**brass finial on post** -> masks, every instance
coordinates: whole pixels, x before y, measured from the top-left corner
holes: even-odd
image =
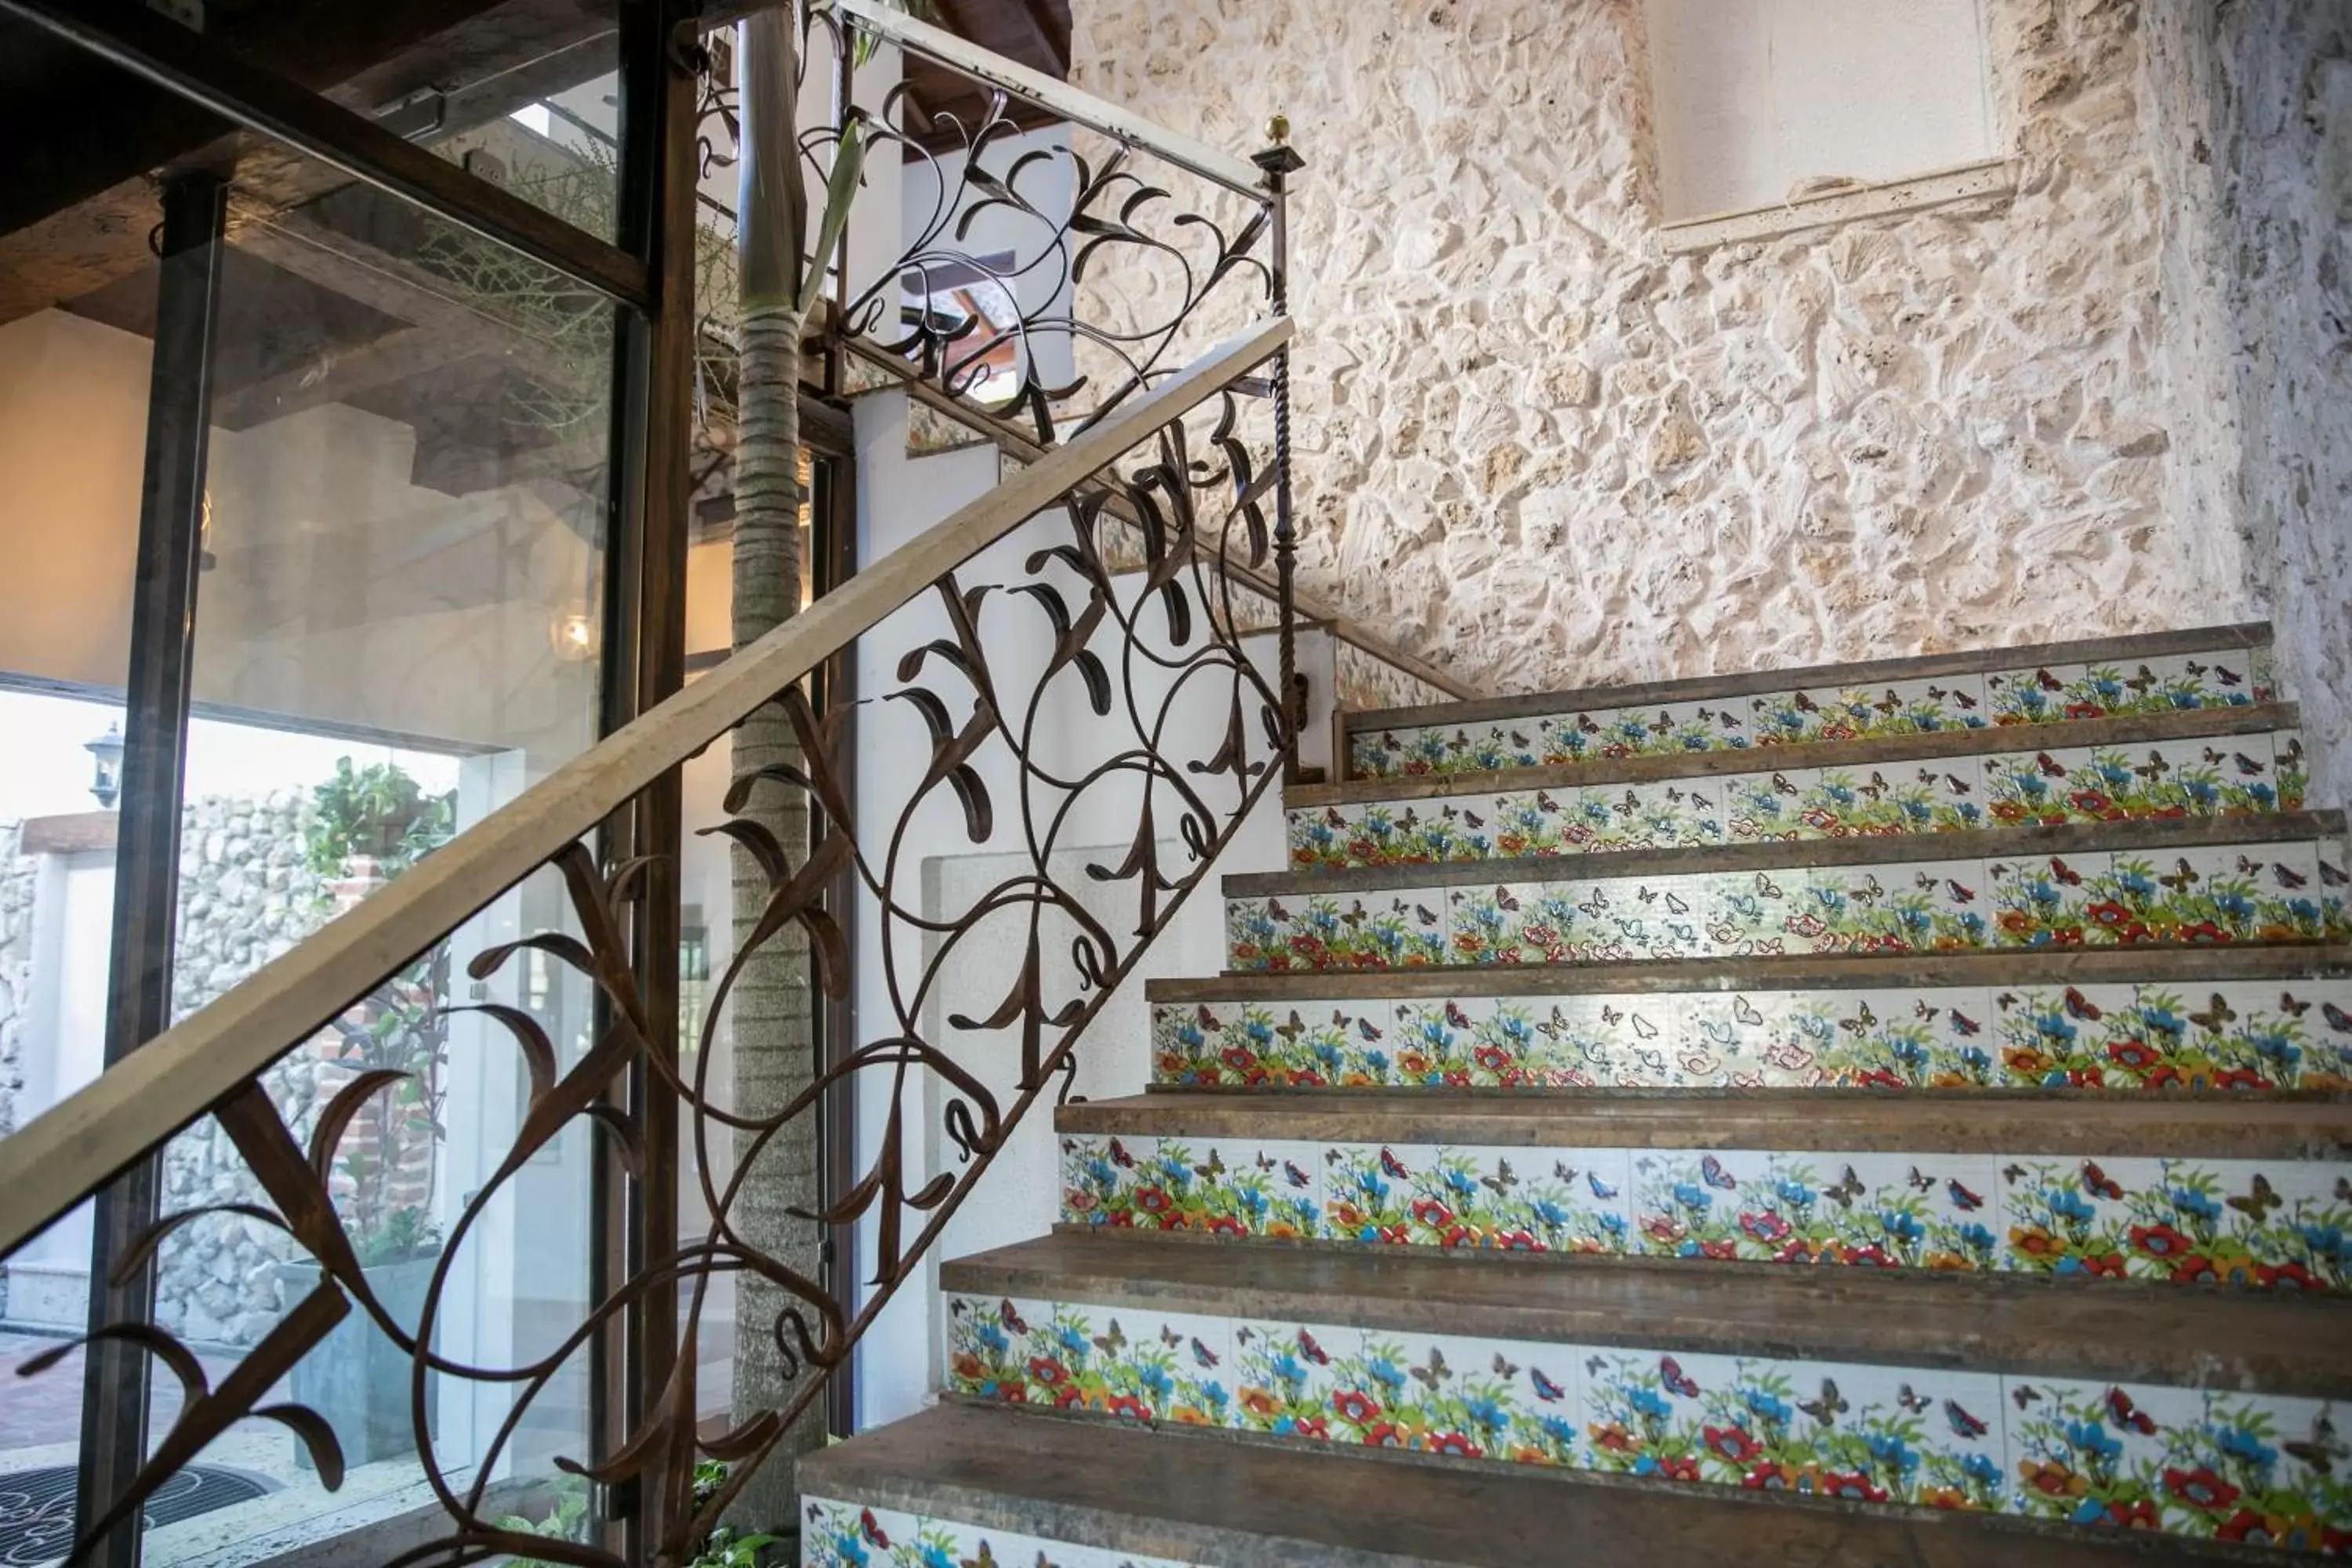
[[[1286,144],[1291,126],[1286,115],[1276,113],[1269,122],[1267,130],[1268,141],[1275,145]]]

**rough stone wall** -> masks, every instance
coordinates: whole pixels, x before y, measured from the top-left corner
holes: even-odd
[[[2138,0],[1986,0],[1999,127],[2021,173],[2015,201],[1875,220],[1662,260],[1638,0],[1076,0],[1076,75],[1089,89],[1221,147],[1255,148],[1278,110],[1308,163],[1292,202],[1298,474],[1307,584],[1431,657],[1505,691],[2207,623],[2249,613],[2235,529],[2208,514],[2228,487],[2181,479],[2181,452],[2217,462],[2167,380],[2159,181]],[[1123,279],[1106,270],[1081,308],[1109,312]]]
[[[0,1138],[16,1130],[17,1097],[23,1087],[22,1036],[26,1011],[30,1002],[32,970],[32,913],[37,869],[34,862],[19,856],[22,822],[0,822]],[[0,1269],[0,1319],[7,1312],[7,1286],[5,1269]]]
[[[212,797],[189,803],[184,821],[173,1019],[185,1018],[321,925],[331,907],[324,884],[304,863],[305,795],[289,791],[265,797]],[[272,1227],[235,1216],[206,1216],[172,1234],[159,1251],[158,1321],[194,1341],[251,1344],[275,1321],[278,1309],[276,1265],[295,1254],[291,1240]],[[38,858],[20,854],[21,823],[0,824],[0,1137],[16,1129],[21,1089],[24,1016],[32,1000],[34,900]],[[228,1139],[208,1118],[171,1142],[165,1152],[163,1203],[169,1211],[221,1202],[268,1202]],[[317,1104],[347,1072],[306,1051],[292,1055],[263,1075],[265,1085],[299,1135],[307,1136]],[[0,1271],[0,1317],[5,1313],[5,1271]]]
[[[184,819],[173,1015],[175,1022],[195,1012],[323,924],[331,905],[321,879],[305,865],[303,828],[307,795],[287,790],[264,797],[212,797],[189,803]],[[169,1237],[158,1255],[157,1320],[163,1326],[191,1340],[241,1345],[253,1343],[276,1321],[279,1309],[278,1268],[299,1251],[284,1232],[238,1216],[216,1215],[193,1222]],[[173,1140],[164,1157],[163,1205],[166,1212],[223,1202],[268,1202],[225,1132],[208,1117]],[[307,1138],[317,1106],[333,1089],[323,1081],[340,1073],[309,1051],[297,1051],[263,1074],[263,1084],[299,1137]]]
[[[2217,438],[2209,456],[2243,530],[2245,566],[2277,629],[2280,660],[2303,707],[2315,756],[2315,797],[2340,804],[2352,793],[2352,10],[2303,0],[2247,0],[2220,7],[2205,0],[2150,0],[2147,36],[2158,80],[2179,86],[2165,122],[2175,127],[2168,180],[2179,220],[2168,238],[2166,291],[2183,359],[2193,362],[2196,395],[2211,403]]]

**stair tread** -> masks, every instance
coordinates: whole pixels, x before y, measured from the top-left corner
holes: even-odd
[[[1417,1332],[1994,1371],[2028,1375],[2134,1380],[2337,1398],[2352,1395],[2352,1303],[2310,1298],[2271,1299],[2217,1289],[2057,1281],[2037,1278],[1729,1264],[1703,1268],[1671,1260],[1530,1258],[1418,1248],[1338,1248],[1209,1242],[1094,1231],[1058,1233],[942,1264],[941,1289],[964,1294],[1033,1298]]]
[[[1875,1511],[1821,1500],[1743,1496],[1735,1489],[1671,1487],[1576,1474],[1398,1458],[1370,1452],[1126,1427],[948,1403],[801,1458],[798,1481],[804,1494],[951,1518],[985,1528],[1231,1568],[1504,1568],[1572,1562],[1580,1568],[1707,1568],[1727,1560],[1766,1568],[1835,1563],[1843,1568],[1971,1568],[1994,1560],[2012,1568],[2104,1568],[2104,1564],[2246,1561],[2245,1553],[2145,1539],[2132,1541],[1948,1513]]]
[[[2257,733],[2297,728],[2301,710],[2293,703],[2268,703],[2038,726],[1992,726],[1859,740],[1728,749],[1438,774],[1375,777],[1285,786],[1284,805],[1290,809],[1493,794],[1500,790],[1570,789],[1683,778],[1766,773],[1785,769],[1865,769],[1900,763],[2057,749],[2137,747],[2174,740]]]
[[[1909,1096],[1792,1090],[1738,1093],[1489,1095],[1388,1089],[1341,1094],[1174,1090],[1064,1105],[1055,1115],[1059,1131],[1168,1137],[1252,1137],[1298,1141],[1544,1147],[1742,1148],[1796,1150],[2196,1155],[2212,1158],[2341,1158],[2352,1145],[2352,1101],[2205,1100],[2080,1096]]]
[[[1936,654],[1743,671],[1647,683],[1578,688],[1447,703],[1350,711],[1351,731],[1515,718],[1581,709],[1644,706],[1827,686],[1842,689],[1945,676],[2032,668],[2038,666],[2123,662],[2186,653],[2270,647],[2273,639],[2268,623],[2252,622],[2162,632],[1999,647],[1978,647]]]
[[[2143,850],[2158,856],[2203,846],[2282,842],[2343,836],[2345,814],[2331,810],[2206,819],[2129,821],[2111,824],[2007,827],[1945,833],[1729,844],[1545,857],[1235,874],[1224,877],[1222,890],[1227,899],[1377,891],[1402,889],[1578,880],[1804,867],[1838,867],[1913,862],[2036,858],[2045,856],[2084,856],[2105,850]]]
[[[1310,996],[1334,999],[1555,994],[1797,990],[1949,985],[2042,986],[2149,981],[2181,989],[2201,981],[2306,978],[2352,970],[2352,944],[2312,943],[2273,946],[2046,950],[1997,949],[1927,953],[1695,958],[1581,966],[1548,965],[1438,966],[1363,971],[1307,970],[1157,978],[1145,982],[1150,1003],[1279,1000]]]

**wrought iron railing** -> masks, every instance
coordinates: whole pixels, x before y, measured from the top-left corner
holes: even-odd
[[[209,1114],[242,1153],[268,1202],[233,1205],[239,1219],[286,1231],[319,1273],[217,1387],[187,1345],[151,1321],[101,1328],[179,1375],[186,1396],[131,1484],[80,1531],[84,1552],[236,1420],[262,1415],[289,1427],[330,1485],[344,1468],[335,1432],[317,1411],[272,1398],[272,1387],[356,1309],[409,1361],[415,1447],[447,1529],[395,1563],[465,1563],[507,1553],[544,1563],[621,1564],[609,1544],[530,1533],[501,1521],[494,1483],[506,1446],[565,1360],[644,1324],[685,1322],[677,1356],[630,1367],[645,1408],[621,1439],[559,1463],[636,1497],[642,1560],[685,1563],[934,1241],[1035,1101],[1068,1083],[1076,1038],[1276,778],[1293,739],[1273,686],[1244,655],[1219,563],[1261,568],[1273,546],[1260,504],[1280,466],[1244,435],[1241,412],[1293,330],[1276,317],[1100,413],[1077,435],[500,808],[361,905],[0,1143],[0,1257],[16,1248],[194,1120]],[[488,946],[467,967],[482,982],[523,961],[572,971],[596,990],[604,1023],[570,1058],[525,1005],[478,1007],[512,1045],[528,1085],[511,1142],[457,1207],[415,1327],[380,1298],[356,1255],[332,1172],[338,1141],[397,1074],[362,1072],[310,1115],[294,1118],[265,1092],[260,1078],[500,896],[545,868],[561,874],[572,928]],[[628,931],[649,864],[596,858],[598,826],[738,725],[779,709],[790,719],[804,762],[738,775],[721,827],[765,873],[763,914],[704,1004],[713,1018],[753,952],[790,927],[807,932],[824,985],[843,986],[837,929],[819,890],[845,868],[881,916],[887,1016],[865,1018],[862,1041],[779,1111],[753,1117],[722,1104],[643,995]],[[466,1365],[434,1348],[454,1258],[490,1203],[570,1129],[587,1128],[638,1173],[673,1105],[683,1107],[691,1139],[750,1140],[731,1180],[706,1182],[708,1233],[632,1258],[545,1352],[495,1365]],[[836,1083],[887,1079],[887,1119],[872,1165],[810,1219],[829,1230],[871,1225],[873,1291],[853,1315],[818,1281],[745,1237],[734,1218],[746,1174]],[[893,689],[867,701],[912,709],[931,738],[891,819],[863,821],[831,721],[815,720],[797,683],[903,606],[933,596],[949,629],[900,661]],[[715,1434],[697,1431],[694,1380],[705,1286],[730,1274],[764,1279],[791,1300],[776,1326],[793,1363],[790,1398]],[[994,1015],[953,1027],[1008,1031],[1021,1043],[1015,1091],[1003,1100],[926,1032],[925,1013],[946,965],[1007,931],[1024,955]],[[951,810],[970,841],[1015,852],[1015,869],[950,912],[929,907],[901,849],[918,816]],[[495,1384],[511,1407],[462,1470],[437,1463],[425,1387]],[[900,1152],[924,1079],[939,1086],[940,1131],[961,1167],[917,1182]],[[799,861],[745,806],[755,787],[805,795],[824,830]],[[1098,546],[1112,498],[1144,521],[1143,574],[1114,574]],[[1089,812],[1131,825],[1130,842],[1069,878],[1070,826]],[[1011,582],[975,577],[972,558],[1025,524],[1044,532]],[[132,1271],[172,1229],[224,1205],[165,1215],[121,1265]],[[727,1481],[697,1496],[696,1466],[709,1457],[731,1463]],[[26,1363],[37,1374],[73,1346]]]

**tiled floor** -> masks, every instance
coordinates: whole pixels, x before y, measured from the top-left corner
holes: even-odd
[[[78,1441],[81,1425],[83,1353],[78,1350],[37,1376],[18,1377],[17,1368],[56,1343],[51,1339],[0,1330],[0,1388],[7,1392],[0,1403],[0,1458],[18,1448]],[[152,1425],[158,1431],[177,1415],[182,1401],[178,1382],[166,1372],[153,1383]],[[236,1363],[234,1357],[199,1355],[199,1361],[214,1384]]]

